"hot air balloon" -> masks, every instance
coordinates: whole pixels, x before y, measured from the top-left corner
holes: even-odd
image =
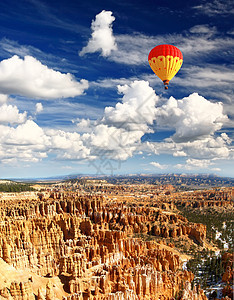
[[[183,60],[183,56],[180,50],[176,47],[172,45],[162,44],[164,45],[159,45],[155,47],[151,50],[149,54],[148,59],[150,66],[155,74],[164,82],[165,88],[166,89],[168,89],[168,85],[170,80],[174,77],[181,67]]]

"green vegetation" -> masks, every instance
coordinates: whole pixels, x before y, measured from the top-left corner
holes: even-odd
[[[228,244],[228,248],[226,251],[233,253],[234,249],[233,232],[233,211],[228,209],[210,207],[201,209],[177,206],[183,216],[187,218],[189,222],[205,224],[207,228],[207,240],[212,244],[218,247],[221,251],[219,254],[200,247],[192,246],[189,249],[188,253],[194,257],[187,262],[187,270],[192,272],[195,275],[193,284],[200,284],[202,289],[211,290],[211,296],[217,291],[212,291],[212,285],[216,284],[220,281],[225,270],[225,263],[221,259],[224,246],[224,242]]]
[[[187,263],[187,270],[193,272],[194,276],[194,283],[199,284],[200,284],[203,289],[205,289],[210,285],[213,283],[220,281],[224,272],[224,267],[221,259],[221,255],[216,256],[214,252],[204,250],[201,252],[194,252],[194,256],[193,259],[189,260]]]
[[[11,193],[17,192],[30,191],[34,191],[34,190],[29,184],[13,183],[7,183],[1,184],[0,182],[0,192],[13,192]]]
[[[234,215],[232,211],[224,210],[217,210],[213,208],[204,209],[200,211],[199,209],[187,208],[177,206],[183,216],[187,218],[189,222],[197,223],[201,223],[207,226],[207,238],[208,242],[213,242],[219,249],[223,249],[224,245],[222,241],[226,241],[229,247],[228,251],[233,252],[234,248],[233,229],[233,225]],[[220,232],[220,237],[216,239],[217,232]]]

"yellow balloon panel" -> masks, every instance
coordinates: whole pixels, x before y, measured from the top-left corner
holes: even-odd
[[[155,57],[152,58],[149,62],[150,65],[155,74],[163,81],[165,80],[169,80],[169,81],[174,77],[181,67],[183,60],[177,57],[169,56],[158,56],[157,58]]]

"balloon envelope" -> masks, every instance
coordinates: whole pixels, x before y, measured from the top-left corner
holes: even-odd
[[[180,69],[183,62],[183,56],[180,50],[176,47],[172,45],[169,45],[165,44],[163,45],[159,45],[152,49],[149,54],[148,59],[150,66],[154,72],[164,83],[166,90],[169,83],[169,82],[176,74],[179,70]]]

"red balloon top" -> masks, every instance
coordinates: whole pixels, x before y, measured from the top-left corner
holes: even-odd
[[[151,58],[161,56],[166,56],[171,55],[169,56],[177,57],[181,59],[183,59],[183,56],[180,50],[176,47],[172,45],[162,44],[164,45],[159,45],[153,48],[150,52],[148,58],[148,60],[151,60]]]

